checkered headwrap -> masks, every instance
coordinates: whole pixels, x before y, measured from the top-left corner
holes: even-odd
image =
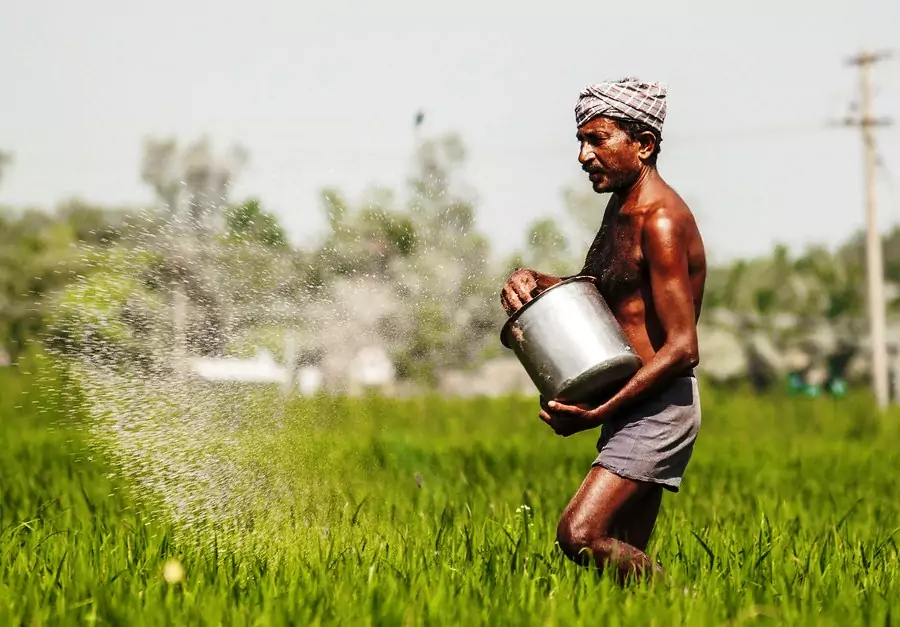
[[[648,83],[633,77],[629,77],[614,81],[606,81],[585,87],[581,92],[575,106],[576,125],[580,126],[594,117],[602,115],[607,117],[639,121],[645,123],[656,130],[661,135],[666,113],[666,104],[667,87],[660,83]]]

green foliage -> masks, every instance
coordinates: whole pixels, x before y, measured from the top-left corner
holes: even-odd
[[[59,307],[52,312],[57,318],[53,322],[72,335],[81,335],[86,329],[91,328],[104,335],[106,339],[113,341],[123,341],[127,333],[127,328],[120,316],[130,295],[140,287],[136,281],[122,274],[116,273],[98,273],[89,280],[73,284],[62,291],[58,299]]]
[[[78,200],[73,200],[58,206],[56,213],[56,219],[65,223],[71,225],[72,237],[75,242],[91,247],[103,247],[113,245],[120,241],[128,227],[125,220],[126,214],[121,210],[114,210],[107,208],[95,206]]]
[[[475,229],[475,206],[462,178],[466,150],[457,135],[424,139],[418,147],[405,196],[383,188],[369,188],[357,204],[349,202],[338,189],[324,189],[320,200],[330,228],[320,245],[307,256],[310,262],[305,281],[322,289],[306,292],[314,301],[331,303],[330,286],[343,280],[387,287],[399,305],[390,315],[393,332],[385,334],[401,377],[431,383],[438,367],[463,367],[478,355],[485,338],[496,331],[502,313],[495,296],[502,279],[491,263],[489,239]]]
[[[416,244],[416,230],[414,222],[409,216],[392,214],[381,209],[372,209],[361,212],[360,220],[372,237],[381,243],[388,250],[383,254],[394,255],[403,258],[410,257],[415,252]]]
[[[168,308],[165,295],[150,286],[148,271],[160,260],[158,256],[145,251],[137,252],[125,249],[113,249],[88,256],[85,261],[97,268],[87,276],[80,277],[53,295],[46,305],[47,331],[46,343],[62,353],[69,354],[81,353],[116,361],[147,352],[150,347],[143,340],[153,333],[155,341],[171,336],[171,329],[160,329],[160,322],[166,320]]]
[[[272,248],[285,248],[287,244],[286,233],[275,216],[263,210],[258,200],[251,199],[245,202],[229,208],[226,212],[226,221],[227,237],[238,240],[242,242],[255,241]]]
[[[877,417],[868,398],[853,395],[845,400],[764,398],[704,391],[704,425],[680,495],[667,494],[649,551],[667,569],[667,580],[654,587],[635,585],[625,590],[563,559],[554,543],[557,519],[594,457],[595,432],[560,439],[535,418],[536,399],[302,399],[282,406],[276,397],[259,391],[220,395],[222,404],[250,396],[258,398],[240,424],[222,423],[218,437],[191,443],[221,464],[266,477],[273,487],[245,508],[241,527],[208,524],[184,529],[163,517],[74,415],[69,386],[34,385],[39,379],[7,371],[0,379],[0,477],[0,624],[267,624],[594,625],[601,616],[605,625],[718,625],[748,623],[834,626],[886,624],[900,611],[897,535],[899,509],[892,482],[900,467],[896,443],[900,415]],[[169,584],[163,576],[166,562],[175,559],[184,567],[183,580]],[[167,450],[174,456],[183,442],[171,441]]]
[[[382,190],[370,190],[368,198],[364,198],[361,209],[351,209],[345,198],[336,190],[325,190],[322,194],[322,203],[331,228],[323,243],[314,254],[319,274],[338,276],[376,275],[383,277],[387,271],[392,259],[409,257],[415,249],[416,241],[415,225],[408,215],[390,207],[391,197]]]
[[[834,321],[857,318],[865,311],[865,292],[864,269],[853,254],[848,250],[832,253],[820,246],[809,247],[804,253],[792,258],[786,246],[777,246],[770,257],[739,260],[725,267],[713,267],[709,272],[704,305],[709,308],[721,307],[746,314],[754,313],[765,317],[780,313],[793,315],[805,318]]]
[[[75,202],[63,204],[57,213],[51,214],[32,209],[16,212],[0,209],[0,350],[5,351],[14,362],[45,330],[46,309],[54,294],[77,278],[90,274],[95,268],[85,250],[102,250],[116,240],[117,227],[98,219],[99,211]]]
[[[282,326],[268,325],[256,325],[230,338],[227,348],[227,353],[231,356],[246,358],[253,358],[258,350],[266,350],[275,360],[283,364],[285,357],[284,335],[290,330]]]
[[[516,259],[522,266],[531,268],[550,275],[563,276],[574,274],[584,264],[578,263],[576,255],[569,251],[568,239],[555,220],[547,218],[537,220],[526,229],[526,242],[524,255]]]
[[[234,204],[225,194],[247,158],[241,147],[217,156],[206,139],[180,146],[174,139],[146,141],[140,175],[157,196],[159,210],[129,216],[119,208],[100,207],[76,200],[61,204],[55,211],[0,211],[0,353],[15,361],[30,342],[45,335],[48,308],[63,302],[53,296],[86,279],[104,265],[89,260],[96,251],[154,249],[163,256],[145,273],[129,266],[127,275],[160,298],[171,300],[174,288],[187,290],[190,322],[187,331],[192,348],[211,355],[224,349],[228,334],[243,335],[255,326],[307,325],[310,335],[323,326],[306,313],[326,310],[342,286],[368,283],[390,288],[398,304],[389,316],[391,351],[399,356],[401,373],[428,381],[438,367],[466,368],[484,356],[504,318],[496,298],[503,281],[515,267],[531,267],[556,275],[576,273],[600,223],[608,199],[593,192],[587,184],[562,191],[563,216],[539,219],[525,227],[523,246],[505,259],[493,260],[489,238],[477,230],[475,194],[465,182],[466,148],[458,134],[419,138],[405,190],[371,189],[352,203],[336,188],[323,189],[320,200],[329,228],[320,242],[300,250],[292,246],[277,218],[252,197]],[[709,269],[704,310],[721,308],[760,322],[755,328],[767,329],[785,313],[797,320],[824,320],[837,327],[863,319],[865,308],[864,240],[857,233],[835,252],[816,246],[797,254],[780,245],[770,255]],[[892,312],[900,307],[900,227],[884,238],[885,261]],[[191,233],[195,250],[185,257],[171,236],[177,230],[176,210],[186,211],[198,221]],[[115,336],[128,322],[113,319],[109,331]],[[117,301],[107,313],[130,311]],[[439,334],[433,320],[445,325]],[[149,312],[149,301],[137,307]]]
[[[435,383],[435,364],[439,361],[440,353],[446,350],[452,339],[450,333],[452,326],[444,308],[435,303],[427,303],[415,309],[414,325],[408,341],[404,342],[404,347],[394,356],[399,377],[427,383]]]

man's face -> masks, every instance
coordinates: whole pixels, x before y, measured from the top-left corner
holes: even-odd
[[[632,185],[641,172],[641,143],[630,139],[627,133],[613,120],[603,117],[595,117],[578,128],[577,138],[580,143],[579,161],[584,171],[588,172],[594,191],[598,193],[607,193],[620,191]]]

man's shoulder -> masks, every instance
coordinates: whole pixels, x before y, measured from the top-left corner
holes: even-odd
[[[699,231],[693,215],[687,204],[676,195],[674,198],[662,198],[646,211],[642,225],[640,237],[645,248],[658,253],[667,248],[679,249],[691,245]]]
[[[642,225],[642,229],[645,234],[665,234],[669,232],[680,232],[685,227],[692,226],[694,221],[692,213],[685,203],[680,201],[660,202],[655,204],[646,211]]]
[[[647,218],[651,214],[661,210],[666,210],[673,212],[681,210],[690,212],[688,205],[677,191],[669,184],[659,176],[656,177],[644,185],[639,202],[642,212]]]

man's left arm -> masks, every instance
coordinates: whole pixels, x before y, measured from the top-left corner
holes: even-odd
[[[643,365],[621,389],[605,403],[584,416],[588,428],[597,426],[612,413],[651,394],[657,387],[698,364],[699,354],[692,290],[688,267],[687,245],[682,235],[682,226],[664,209],[659,209],[646,219],[642,235],[642,244],[645,261],[647,263],[654,308],[665,334],[665,343],[651,360]],[[584,411],[550,402],[550,410],[577,414]]]

